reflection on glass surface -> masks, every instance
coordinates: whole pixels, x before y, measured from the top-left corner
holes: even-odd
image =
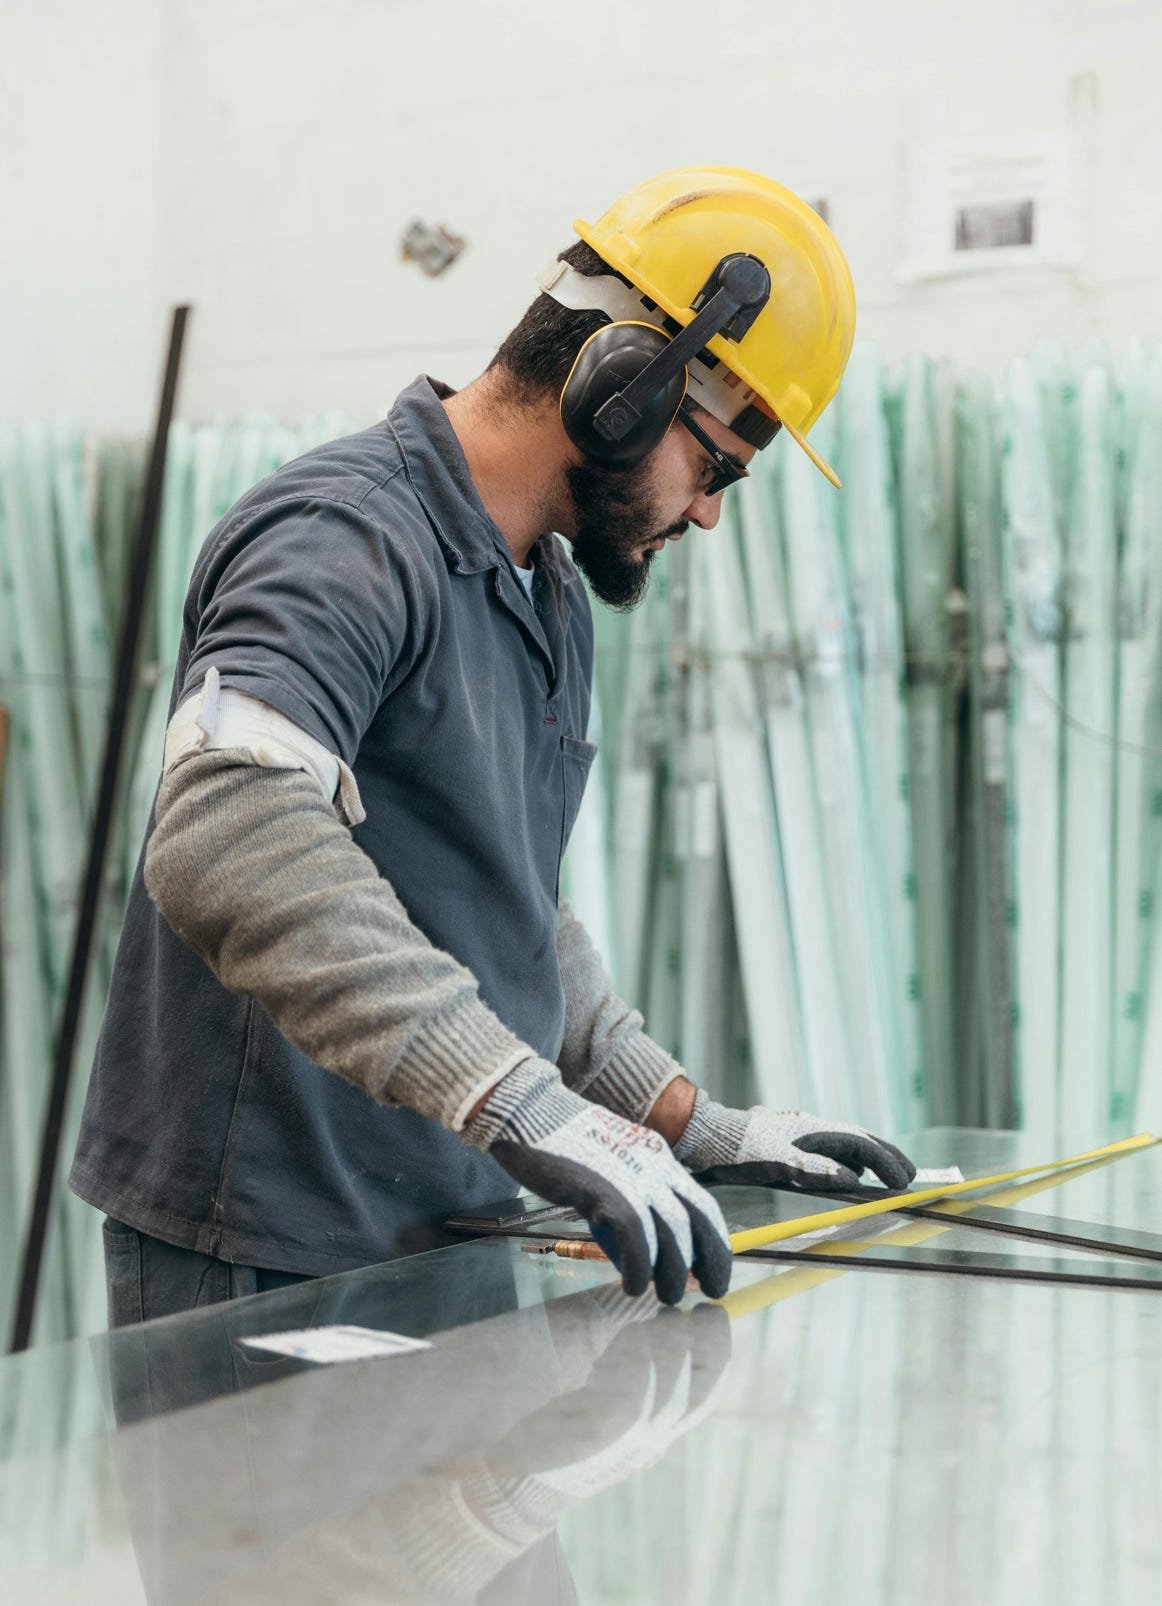
[[[1113,1295],[817,1269],[795,1269],[763,1284],[747,1269],[748,1295],[779,1300],[734,1322],[734,1359],[724,1400],[709,1427],[617,1498],[601,1497],[570,1516],[562,1530],[582,1598],[602,1602],[876,1602],[915,1602],[1144,1601],[1158,1598],[1162,1506],[1157,1447],[1162,1418],[1159,1382],[1159,1307],[1155,1295]],[[689,1536],[667,1549],[665,1532]]]
[[[704,1303],[681,1313],[627,1297],[608,1280],[605,1285],[435,1333],[431,1349],[380,1363],[309,1367],[244,1351],[228,1307],[192,1337],[183,1318],[113,1335],[110,1350],[114,1393],[136,1418],[112,1440],[112,1459],[146,1597],[151,1603],[345,1601],[566,1603],[575,1599],[555,1525],[570,1507],[656,1462],[711,1409],[730,1357],[731,1322],[723,1309]],[[482,1288],[498,1283],[515,1305],[510,1246],[489,1244],[461,1257],[460,1270]],[[338,1314],[369,1314],[366,1299]]]
[[[610,1267],[523,1254],[516,1240],[489,1239],[125,1331],[92,1345],[40,1350],[0,1366],[0,1576],[12,1601],[110,1603],[416,1601],[518,1606],[706,1606],[940,1601],[942,1606],[1145,1602],[1162,1594],[1162,1301],[1156,1291],[1112,1292],[854,1269],[809,1260],[789,1267],[740,1261],[730,1295],[716,1308],[694,1295],[678,1313],[622,1298]],[[245,1335],[344,1321],[433,1338],[430,1352],[321,1368],[246,1350]],[[1017,1210],[1054,1208],[1068,1186],[1099,1221],[1103,1199],[1127,1223],[1156,1196],[1159,1151],[1150,1149],[1018,1203]],[[1027,1265],[1046,1249],[974,1234],[963,1222],[888,1221],[865,1253],[984,1254]],[[943,1131],[914,1144],[921,1163],[987,1173],[1049,1157],[1031,1140]],[[732,1220],[754,1222],[821,1202],[763,1190],[720,1190]],[[1053,1264],[1092,1265],[1092,1258],[1063,1250]]]

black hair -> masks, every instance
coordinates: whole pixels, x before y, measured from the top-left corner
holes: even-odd
[[[542,291],[503,341],[489,365],[489,371],[501,367],[520,389],[535,395],[559,395],[582,345],[595,331],[610,320],[604,313],[594,310],[575,310],[566,308]],[[609,274],[612,270],[589,244],[579,240],[558,254],[558,258],[585,276]]]

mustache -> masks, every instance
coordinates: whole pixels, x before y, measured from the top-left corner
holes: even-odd
[[[680,521],[650,536],[645,544],[661,539],[668,539],[672,536],[683,536],[689,528],[689,521]]]

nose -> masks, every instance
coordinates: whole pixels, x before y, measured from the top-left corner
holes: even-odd
[[[717,526],[720,517],[722,498],[721,492],[710,497],[700,492],[688,505],[683,517],[705,530],[712,530]]]

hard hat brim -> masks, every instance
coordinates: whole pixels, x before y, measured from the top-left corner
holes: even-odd
[[[804,434],[785,420],[781,420],[782,430],[790,436],[831,484],[838,489],[842,489],[842,483],[836,472],[811,445]]]

